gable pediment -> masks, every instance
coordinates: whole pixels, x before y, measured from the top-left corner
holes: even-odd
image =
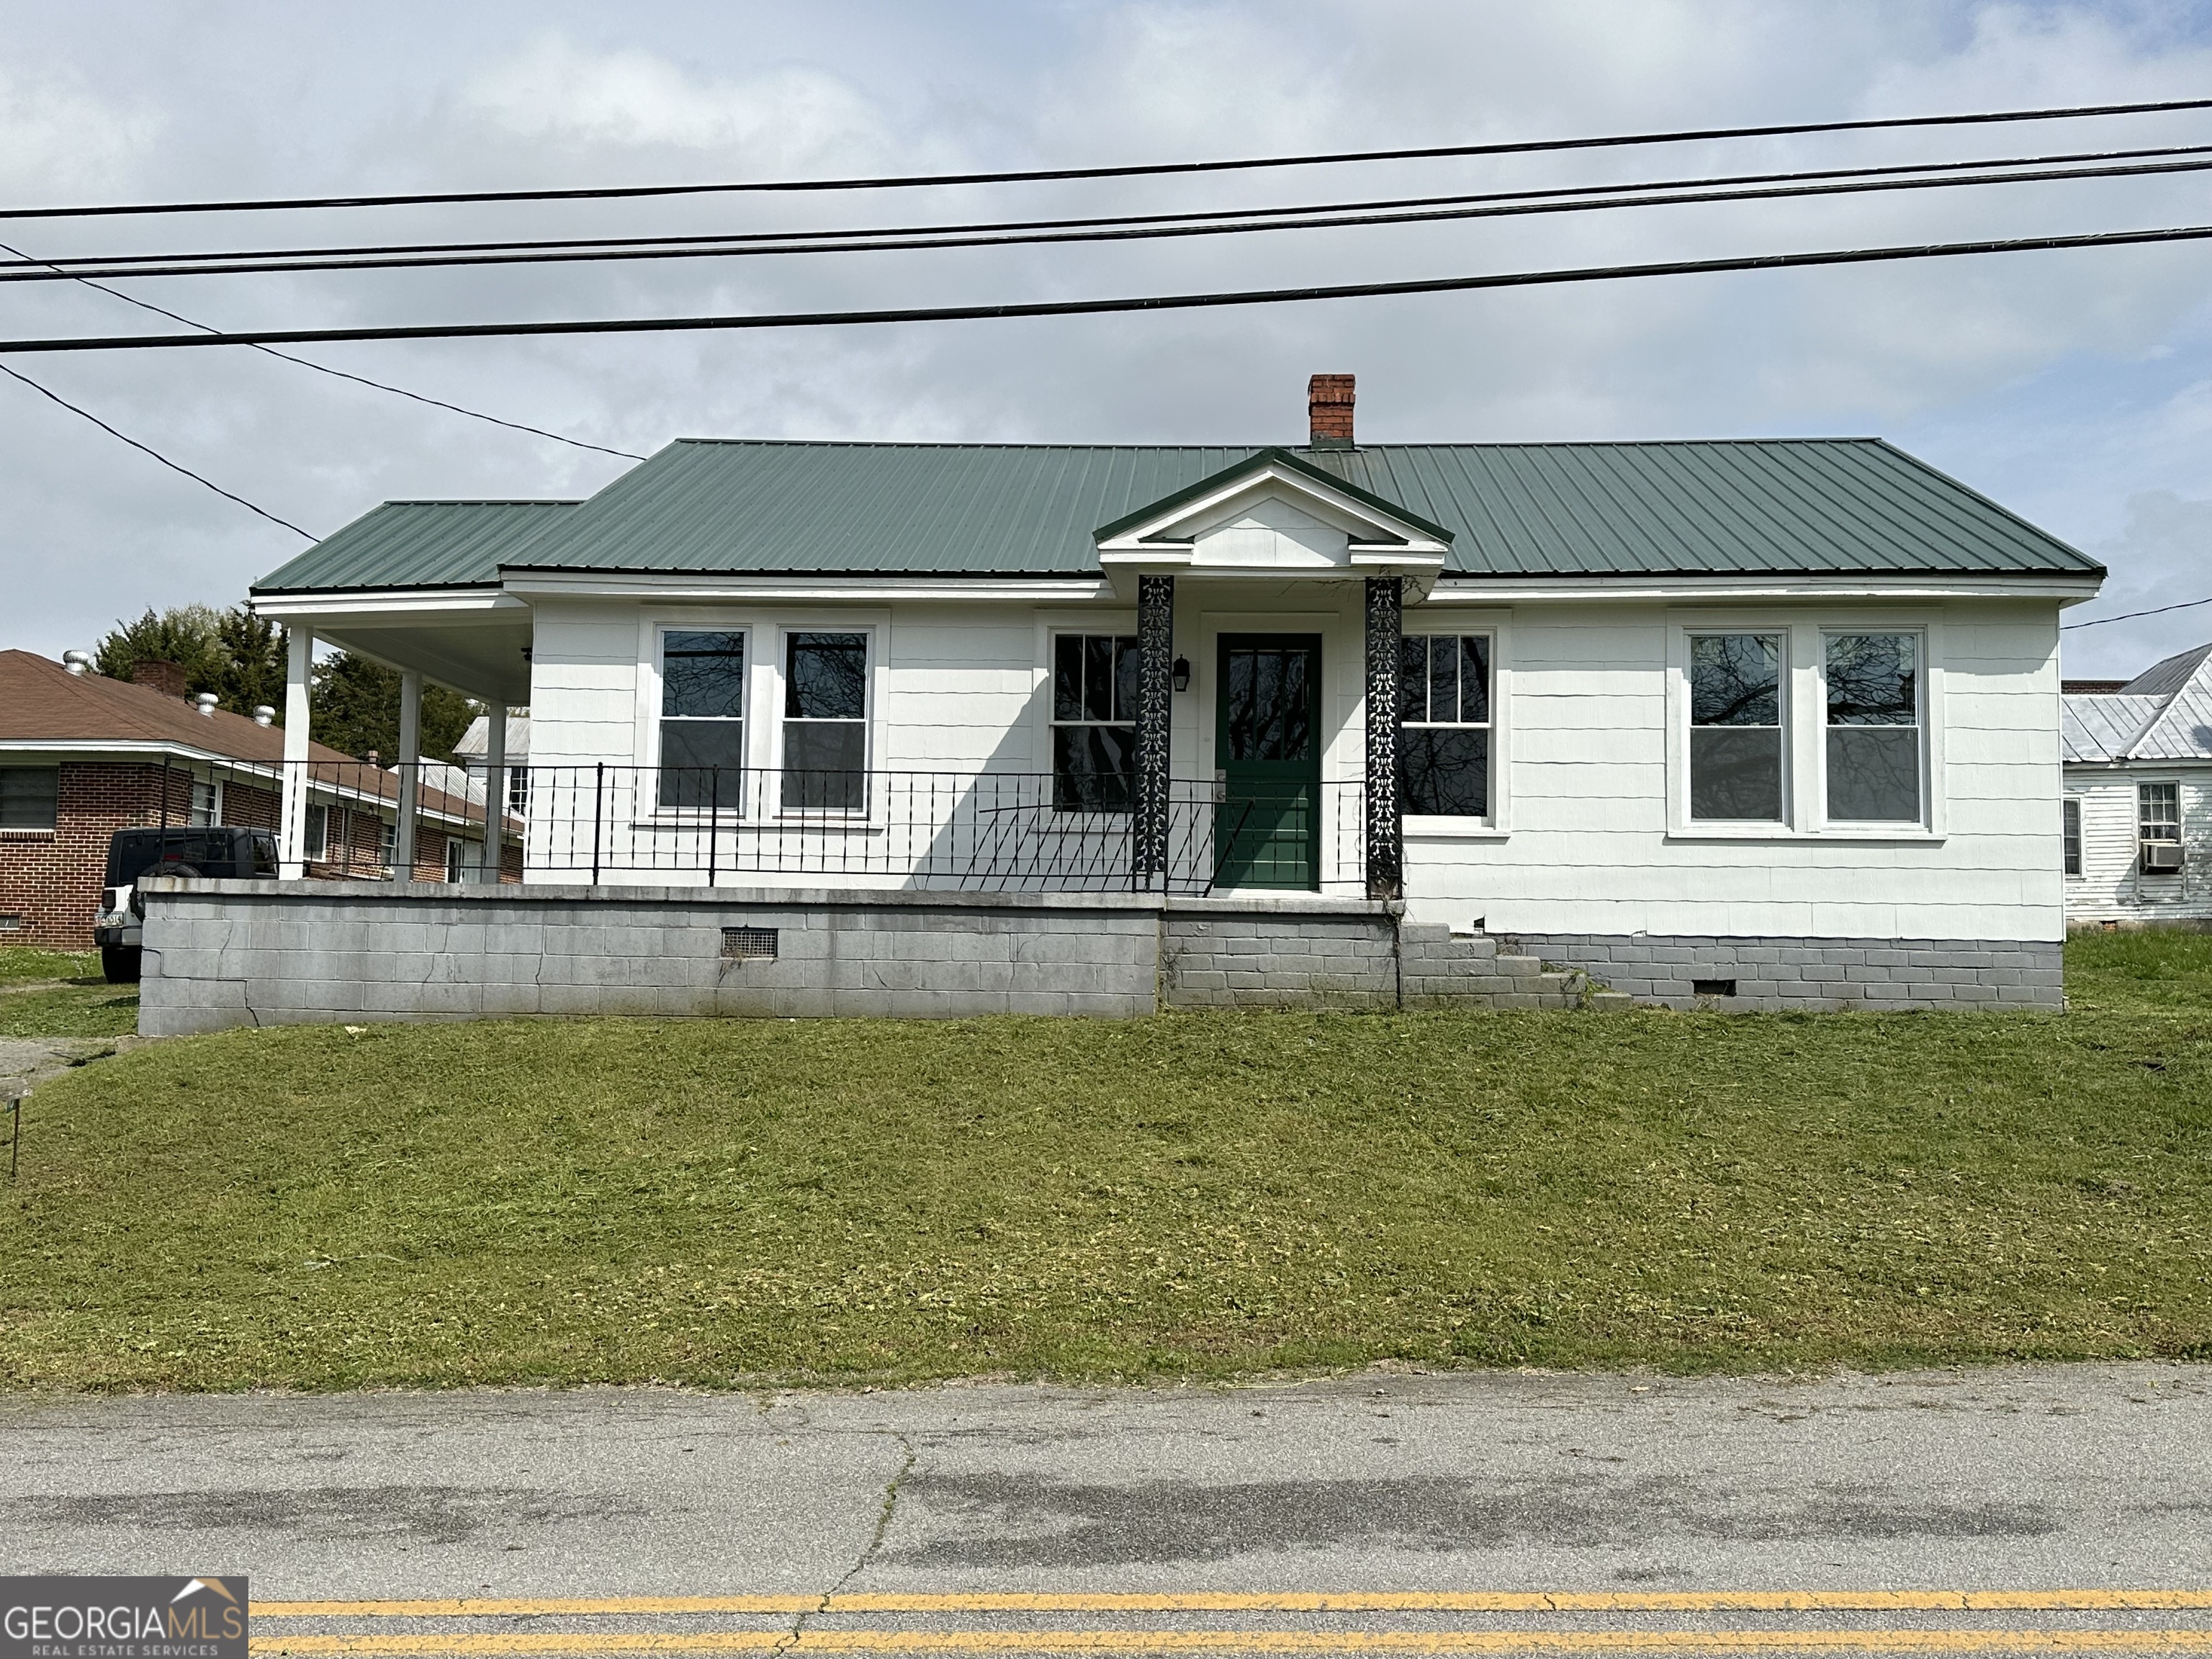
[[[1294,575],[1428,574],[1441,568],[1450,533],[1283,452],[1267,450],[1097,532],[1099,558],[1106,568],[1197,574]]]

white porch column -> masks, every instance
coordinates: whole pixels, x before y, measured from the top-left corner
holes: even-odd
[[[485,830],[483,846],[483,881],[495,884],[501,878],[503,824],[506,789],[506,747],[507,708],[501,703],[487,703]]]
[[[397,764],[399,775],[393,878],[403,883],[416,879],[417,818],[420,789],[420,717],[423,677],[418,670],[401,671]]]
[[[307,626],[295,623],[286,627],[288,653],[279,866],[282,878],[297,880],[304,876],[304,837],[307,799],[311,678],[313,635]]]

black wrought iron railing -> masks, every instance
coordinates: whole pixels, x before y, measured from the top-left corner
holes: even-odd
[[[618,763],[507,768],[495,825],[488,826],[484,773],[428,763],[403,769],[363,762],[309,762],[201,769],[224,783],[220,795],[178,784],[173,810],[280,831],[286,865],[313,877],[356,879],[628,881],[654,877],[669,884],[836,884],[980,891],[1207,891],[1260,886],[1354,892],[1364,889],[1362,789],[1356,781],[1239,787],[1212,781],[1171,781],[1156,867],[1139,871],[1130,781],[1023,772],[653,768]],[[412,863],[402,858],[401,805],[409,793],[414,799]],[[297,822],[287,823],[287,777],[301,792]],[[500,857],[485,853],[495,826]]]

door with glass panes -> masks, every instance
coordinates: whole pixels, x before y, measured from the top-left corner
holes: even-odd
[[[1318,889],[1320,862],[1320,639],[1318,635],[1224,635],[1218,641],[1216,753],[1219,779],[1215,811],[1215,885],[1218,888]]]

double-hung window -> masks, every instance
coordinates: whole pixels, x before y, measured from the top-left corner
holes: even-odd
[[[1917,823],[1923,821],[1921,637],[1913,632],[1830,633],[1825,640],[1826,819],[1838,823]]]
[[[325,860],[329,855],[331,808],[325,805],[309,805],[303,814],[301,859],[306,861],[319,862]]]
[[[8,767],[0,769],[0,829],[52,830],[58,826],[58,767]]]
[[[2181,833],[2179,785],[2175,782],[2141,782],[2137,787],[2139,866],[2144,874],[2176,875],[2181,872]]]
[[[190,798],[187,822],[194,827],[214,827],[219,825],[221,815],[221,785],[216,781],[195,779],[190,784]]]
[[[662,635],[662,693],[659,805],[674,809],[738,808],[743,799],[745,636],[743,632],[670,630]],[[511,802],[515,781],[520,769],[508,773]]]
[[[1487,635],[1407,635],[1401,639],[1399,683],[1399,774],[1401,812],[1408,815],[1486,818],[1490,811],[1491,702],[1491,642]]]
[[[2065,876],[2078,877],[2083,873],[2081,811],[2081,802],[2078,797],[2066,797],[2062,799],[2063,869]]]
[[[1139,657],[1136,636],[1071,634],[1056,635],[1054,642],[1052,744],[1054,808],[1057,811],[1129,811],[1133,792]]]
[[[785,810],[862,813],[866,810],[868,635],[861,632],[795,631],[787,635],[782,755],[782,805]]]
[[[1778,633],[1699,633],[1689,638],[1689,817],[1695,821],[1783,823],[1785,738],[1783,684],[1784,635]]]

